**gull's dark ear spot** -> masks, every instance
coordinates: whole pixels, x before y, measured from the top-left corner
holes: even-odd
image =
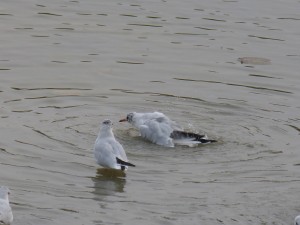
[[[129,113],[129,115],[128,113],[126,118],[128,122],[131,122],[133,118],[133,113]]]
[[[104,119],[103,124],[107,125],[112,124],[111,120],[105,120]]]

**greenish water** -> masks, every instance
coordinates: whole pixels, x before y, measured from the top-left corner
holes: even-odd
[[[13,1],[1,2],[0,19],[0,91],[1,109],[0,172],[1,184],[11,188],[10,200],[14,215],[14,224],[165,224],[227,224],[292,224],[293,218],[299,214],[299,202],[296,197],[300,189],[299,154],[300,107],[299,52],[299,1],[176,1],[80,1],[39,1],[30,0],[21,2]],[[162,111],[186,129],[205,133],[218,140],[217,144],[205,145],[194,148],[183,147],[165,148],[157,146],[140,139],[128,124],[118,124],[118,120],[131,111],[143,112],[156,110]],[[107,118],[114,120],[114,134],[124,147],[131,162],[137,165],[123,174],[112,174],[96,164],[92,151],[100,123]]]

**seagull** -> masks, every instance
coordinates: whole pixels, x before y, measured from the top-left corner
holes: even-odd
[[[0,189],[0,224],[8,225],[11,224],[13,220],[13,216],[11,207],[10,207],[8,195],[10,194],[10,190],[6,187],[5,186],[1,186]]]
[[[294,225],[300,225],[300,215],[296,216],[294,221]]]
[[[130,163],[129,163],[125,152],[121,144],[116,140],[112,131],[112,121],[110,120],[104,120],[101,127],[97,138],[95,142],[94,151],[94,155],[96,159],[98,164],[104,167],[116,169],[124,171],[125,170],[127,170],[128,166],[130,166],[134,167],[136,166]]]
[[[209,143],[216,142],[216,140],[209,140],[206,135],[202,135],[190,132],[185,131],[175,122],[170,119],[164,114],[160,112],[140,113],[134,112],[130,112],[132,113],[127,114],[126,118],[120,120],[119,122],[123,122],[127,121],[132,125],[139,130],[141,136],[146,139],[156,144],[167,147],[174,147],[175,144],[182,145],[194,146],[203,143]]]

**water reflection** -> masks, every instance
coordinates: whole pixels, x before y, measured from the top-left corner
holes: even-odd
[[[105,196],[113,195],[118,192],[124,192],[124,189],[126,181],[125,179],[126,175],[123,171],[111,169],[103,168],[99,168],[96,172],[96,176],[91,178],[94,183],[94,191],[91,193],[95,194],[95,199],[101,199]]]

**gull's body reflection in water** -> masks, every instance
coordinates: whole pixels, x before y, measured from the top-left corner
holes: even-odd
[[[114,198],[114,196],[120,195],[124,192],[124,188],[126,183],[126,174],[121,170],[112,169],[108,168],[97,168],[95,177],[91,178],[94,184],[94,187],[92,192],[94,195],[94,200],[99,204],[99,208],[95,210],[99,213],[99,220],[94,221],[95,224],[107,224],[106,221],[117,220],[111,214],[111,210],[106,209],[113,209],[117,206],[118,209],[119,205],[119,198]]]
[[[125,179],[126,175],[123,171],[114,169],[104,168],[98,168],[96,172],[96,176],[91,178],[94,183],[94,191],[92,192],[95,196],[96,201],[97,200],[102,200],[105,198],[104,197],[113,195],[116,193],[120,193],[124,192],[124,189],[126,181]]]

